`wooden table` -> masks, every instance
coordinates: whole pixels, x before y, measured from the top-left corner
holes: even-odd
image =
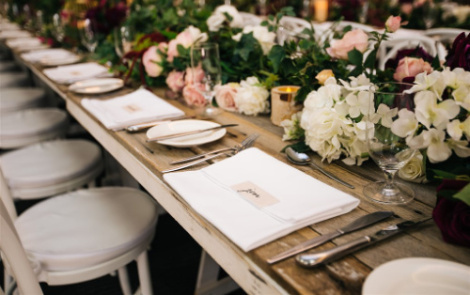
[[[338,228],[365,214],[380,210],[394,210],[396,217],[366,229],[338,238],[316,249],[326,249],[363,235],[372,233],[388,224],[396,223],[398,218],[411,219],[430,217],[436,200],[434,186],[411,184],[416,193],[416,200],[407,205],[401,206],[382,205],[368,200],[362,193],[363,187],[371,181],[383,178],[382,174],[370,161],[361,167],[349,167],[339,162],[324,166],[328,170],[340,176],[355,186],[355,189],[349,189],[331,180],[320,173],[307,167],[296,167],[304,172],[361,200],[360,205],[350,213],[307,227],[246,253],[239,248],[195,211],[171,188],[163,180],[161,171],[171,167],[170,162],[188,156],[218,148],[231,146],[242,141],[246,136],[255,132],[261,135],[255,146],[289,165],[281,151],[288,143],[281,141],[282,129],[271,124],[268,116],[251,117],[225,112],[214,120],[220,124],[237,123],[239,126],[228,129],[227,136],[216,142],[192,148],[174,148],[152,143],[146,143],[145,132],[131,134],[124,131],[109,131],[79,104],[84,96],[74,94],[68,91],[66,86],[56,84],[44,76],[41,67],[24,61],[15,53],[16,59],[25,65],[39,81],[62,97],[69,112],[93,137],[131,173],[135,178],[165,209],[217,262],[248,294],[360,294],[364,280],[373,269],[386,262],[396,259],[408,257],[431,257],[454,261],[470,265],[470,249],[443,243],[439,230],[432,221],[420,227],[348,256],[326,266],[321,266],[314,269],[305,269],[298,266],[292,258],[273,265],[267,265],[266,259],[303,241],[321,235]],[[167,100],[184,111],[191,116],[195,111],[176,100]],[[130,92],[132,88],[126,88],[119,91],[99,96],[104,99]],[[165,98],[165,89],[152,89],[158,95]],[[319,156],[314,156],[315,161],[319,162]]]

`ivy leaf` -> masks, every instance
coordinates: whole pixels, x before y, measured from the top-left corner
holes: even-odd
[[[355,48],[354,49],[348,52],[348,58],[350,62],[354,65],[358,66],[362,66],[363,56],[363,54]]]
[[[271,62],[273,67],[274,73],[277,73],[279,70],[280,66],[286,55],[286,54],[283,47],[279,45],[274,45],[268,55],[268,58]]]
[[[253,37],[253,33],[248,33],[250,34],[245,34],[243,35],[234,52],[234,54],[239,55],[244,61],[248,61],[249,57],[249,56],[255,49],[256,45],[258,45],[258,41]]]

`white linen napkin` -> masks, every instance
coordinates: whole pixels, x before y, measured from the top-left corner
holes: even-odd
[[[232,157],[197,171],[178,172],[165,174],[164,178],[194,209],[222,232],[243,250],[248,251],[308,225],[322,221],[351,211],[359,204],[359,200],[304,173],[276,159],[256,148],[250,148]]]
[[[184,112],[170,104],[146,89],[141,88],[129,94],[107,100],[93,99],[86,98],[82,99],[81,104],[85,108],[91,113],[109,129],[118,130],[130,125],[148,122],[158,120],[183,116]]]
[[[35,37],[28,37],[24,38],[20,38],[8,40],[6,43],[9,47],[13,48],[17,48],[25,46],[25,47],[28,46],[28,47],[42,44],[41,40]]]
[[[33,35],[27,31],[19,30],[9,30],[7,31],[1,31],[0,34],[0,39],[11,39],[18,38],[29,37]]]
[[[58,83],[67,84],[79,81],[97,77],[111,76],[107,68],[97,63],[93,62],[89,62],[87,63],[83,63],[64,66],[60,66],[55,68],[45,69],[43,72],[47,77],[54,81]]]
[[[43,59],[61,59],[72,56],[76,56],[73,53],[67,50],[60,48],[53,48],[49,49],[45,49],[21,54],[21,57],[25,60],[29,62],[38,62]]]

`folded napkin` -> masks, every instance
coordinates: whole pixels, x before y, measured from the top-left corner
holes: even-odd
[[[183,116],[184,112],[165,101],[151,92],[142,88],[126,95],[107,100],[93,99],[84,98],[81,102],[82,106],[95,116],[99,121],[109,129],[118,130],[130,125],[170,118]]]
[[[248,251],[311,224],[315,223],[349,212],[359,204],[359,200],[316,179],[278,160],[256,148],[250,148],[232,157],[197,171],[176,172],[163,175],[164,179],[200,214],[215,226],[244,251]]]
[[[62,59],[68,57],[74,56],[76,55],[67,50],[59,48],[53,48],[51,49],[47,49],[39,50],[22,54],[21,53],[21,57],[25,60],[29,62],[39,62],[40,60],[49,59]]]
[[[111,76],[107,68],[97,63],[93,62],[83,63],[64,66],[60,66],[55,68],[46,69],[43,71],[46,76],[57,83],[61,83],[66,84],[97,77]]]
[[[35,37],[27,37],[25,38],[20,38],[8,40],[6,43],[9,47],[13,48],[30,47],[40,45],[42,44],[41,40]]]
[[[0,39],[10,39],[18,38],[29,37],[32,35],[29,32],[21,30],[10,30],[6,31],[1,31],[0,34]]]

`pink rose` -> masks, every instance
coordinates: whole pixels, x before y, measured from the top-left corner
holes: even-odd
[[[226,110],[231,111],[237,111],[238,109],[234,99],[238,91],[239,85],[238,83],[229,83],[224,85],[216,87],[215,99],[219,107]]]
[[[186,71],[186,75],[185,80],[186,84],[199,83],[203,80],[205,74],[200,65],[196,68],[187,68]]]
[[[401,17],[399,16],[389,16],[385,24],[385,27],[388,31],[393,33],[399,29],[401,25]]]
[[[166,81],[167,86],[174,92],[178,92],[182,91],[185,85],[184,78],[184,72],[180,72],[174,70],[168,74]]]
[[[410,77],[415,77],[417,74],[425,72],[427,73],[431,73],[433,69],[429,63],[420,58],[405,57],[400,60],[398,65],[393,76],[396,81],[401,81],[405,78]]]
[[[177,37],[169,42],[168,47],[168,62],[172,62],[174,58],[175,57],[179,56],[177,48],[177,45],[181,45],[186,48],[192,45],[193,41],[192,36],[189,30],[184,30],[186,31],[181,32]]]
[[[194,106],[198,107],[206,105],[206,101],[204,97],[201,93],[204,89],[204,85],[199,83],[197,84],[190,84],[185,86],[183,90],[183,96],[186,103],[190,106]]]
[[[362,53],[366,51],[368,47],[368,36],[365,32],[360,29],[356,29],[346,33],[341,40],[332,40],[331,47],[326,49],[328,54],[332,57],[345,60],[348,60],[348,52],[355,48]]]
[[[162,66],[159,64],[162,60],[162,56],[157,52],[157,46],[151,46],[143,55],[142,60],[146,73],[151,77],[156,77],[160,76],[163,70]]]

